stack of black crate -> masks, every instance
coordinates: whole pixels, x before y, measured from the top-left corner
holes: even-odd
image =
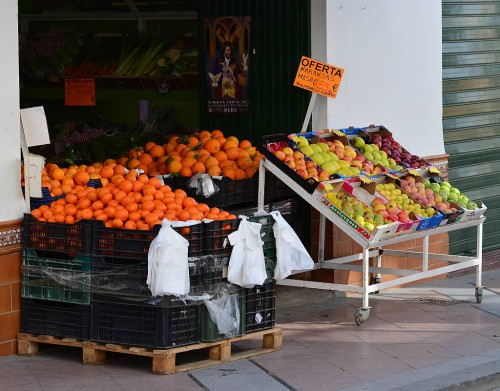
[[[91,295],[90,282],[90,276],[92,260],[92,222],[83,220],[71,225],[39,221],[30,215],[26,213],[23,224],[23,245],[22,268],[21,303],[21,328],[22,332],[86,340],[90,339],[90,320],[91,312],[90,299]]]

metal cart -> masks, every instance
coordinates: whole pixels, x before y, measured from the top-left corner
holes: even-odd
[[[278,284],[282,285],[349,292],[356,292],[362,294],[362,306],[355,311],[355,322],[359,325],[364,324],[370,316],[369,294],[403,284],[471,267],[476,265],[476,281],[475,294],[477,303],[481,303],[483,294],[482,277],[482,240],[484,216],[463,222],[459,222],[430,229],[410,233],[373,242],[368,240],[358,232],[353,229],[348,223],[334,213],[318,199],[306,191],[297,183],[268,160],[264,158],[261,162],[259,173],[259,183],[258,202],[259,208],[263,208],[264,198],[265,170],[269,170],[312,206],[320,213],[319,242],[318,261],[313,269],[331,269],[355,271],[362,271],[362,286],[288,279],[279,281]],[[429,253],[429,236],[441,233],[464,229],[471,227],[477,227],[476,257]],[[325,230],[326,218],[343,231],[362,247],[362,253],[329,260],[324,260]],[[389,268],[382,268],[382,255],[401,256],[422,259],[421,271]],[[410,240],[423,237],[423,251],[419,252],[384,249],[385,246]],[[429,270],[429,259],[450,262],[447,266]],[[380,282],[381,273],[400,277],[386,282]],[[370,267],[369,260],[376,256],[376,267]],[[373,283],[368,282],[370,273],[375,273]],[[349,264],[359,260],[363,261],[362,266]]]

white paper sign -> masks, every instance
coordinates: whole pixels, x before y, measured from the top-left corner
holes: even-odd
[[[43,107],[39,106],[20,110],[22,129],[24,133],[27,146],[30,147],[34,146],[50,144],[50,140],[46,118]]]
[[[40,198],[43,196],[42,191],[41,179],[42,175],[42,169],[44,168],[45,160],[46,159],[42,156],[29,153],[28,168],[27,172],[25,172],[25,176],[29,182],[29,190],[30,196],[36,198]]]

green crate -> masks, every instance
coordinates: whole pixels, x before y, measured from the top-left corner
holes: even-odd
[[[22,261],[22,280],[21,296],[25,298],[32,298],[79,304],[90,304],[90,284],[91,278],[90,273],[92,260],[91,256],[77,255],[73,257],[68,254],[64,254],[53,252],[46,252],[30,249],[24,249]]]
[[[216,323],[214,323],[210,317],[209,312],[204,303],[201,307],[201,326],[202,324],[201,341],[204,342],[211,342],[221,340],[229,338],[219,333]],[[233,295],[238,295],[238,299],[240,314],[240,329],[238,335],[239,336],[243,335],[245,328],[245,303],[244,299],[243,288],[238,288],[238,290],[230,294]]]

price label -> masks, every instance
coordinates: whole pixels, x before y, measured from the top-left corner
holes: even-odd
[[[420,176],[420,173],[416,170],[412,169],[408,169],[407,172],[412,175],[415,176]]]
[[[300,140],[299,139],[297,135],[295,133],[292,137],[292,139],[295,143],[299,143]]]
[[[440,174],[441,173],[440,170],[439,170],[435,167],[430,167],[429,170],[429,172],[436,174]]]
[[[302,56],[294,82],[294,86],[301,88],[329,97],[335,98],[336,96],[343,76],[344,70],[335,66],[312,59],[308,57]]]
[[[394,175],[389,173],[390,174],[386,174],[386,176],[391,178],[394,179],[398,179],[398,177]]]
[[[65,79],[65,106],[96,106],[95,79],[91,78],[85,79]]]
[[[338,136],[342,137],[345,136],[345,133],[344,133],[339,130],[335,130],[332,132]]]
[[[369,184],[367,183],[371,183],[373,182],[370,178],[366,177],[360,177],[361,182],[365,183]]]

